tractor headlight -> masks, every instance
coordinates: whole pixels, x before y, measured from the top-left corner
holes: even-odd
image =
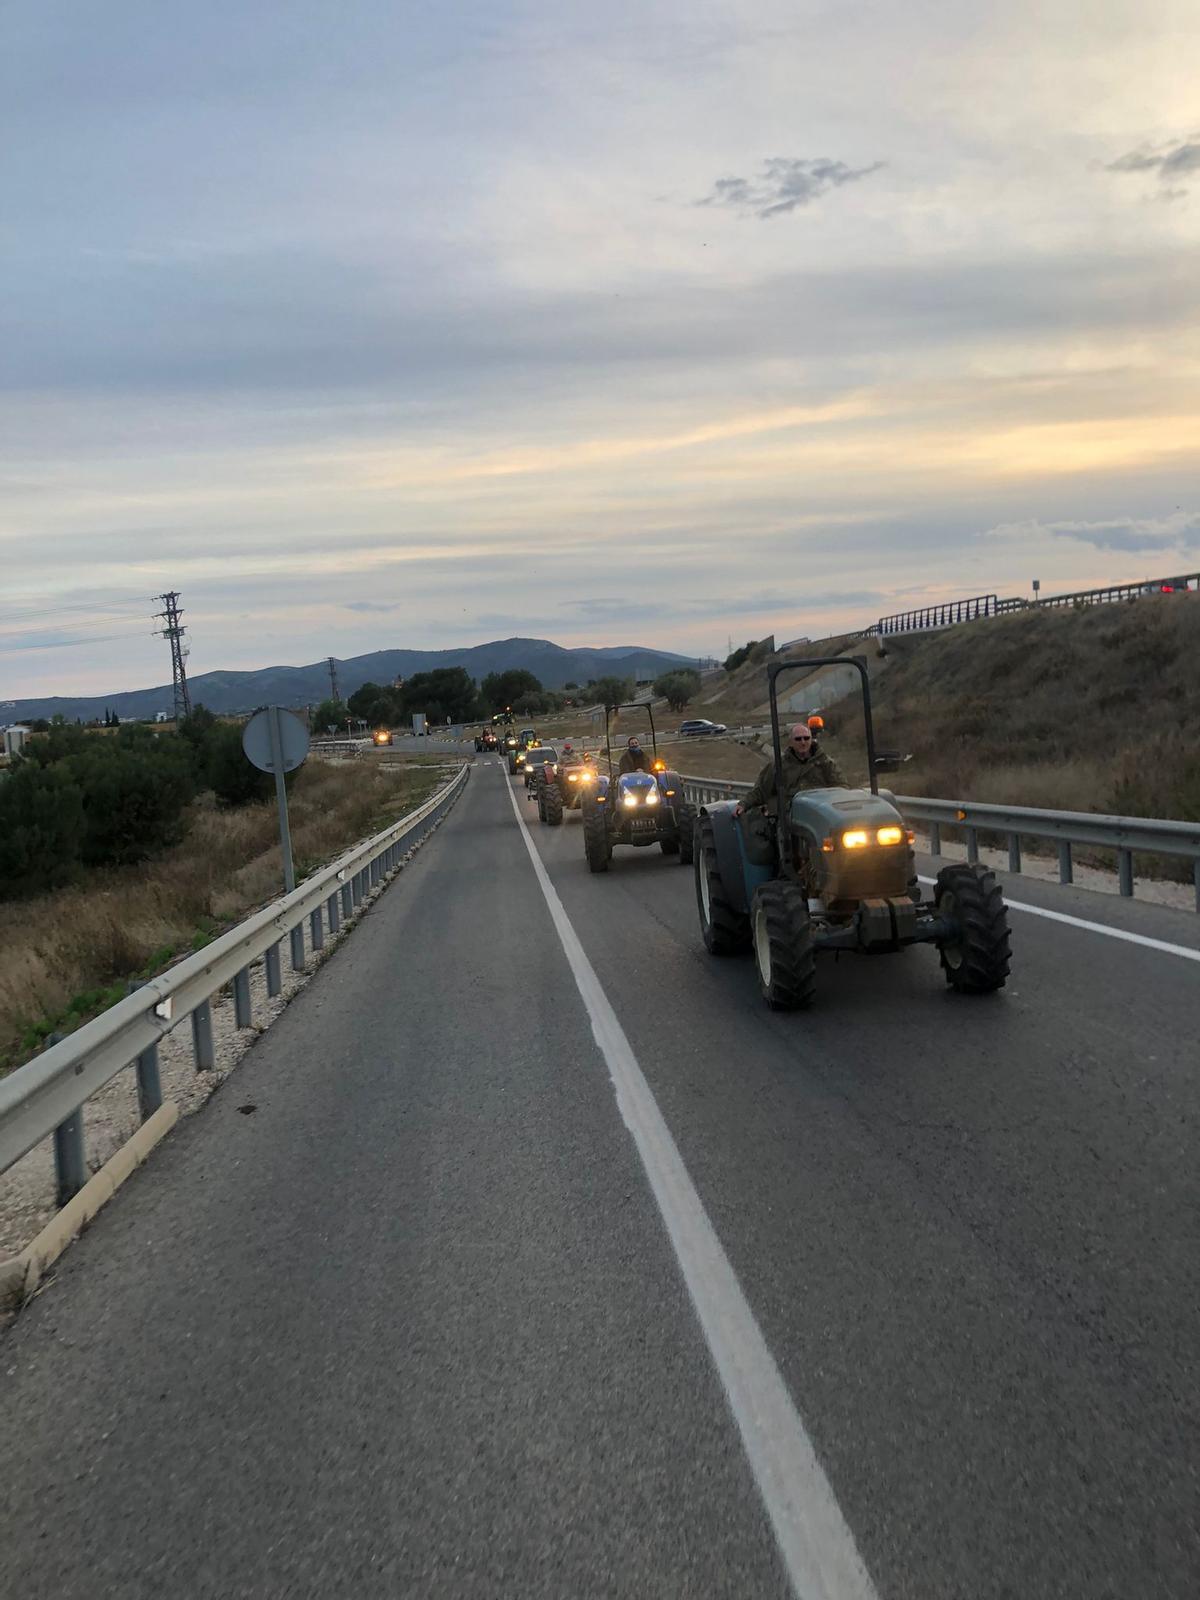
[[[876,840],[879,845],[886,846],[896,845],[905,842],[905,834],[903,828],[896,826],[886,826],[877,830]]]
[[[645,803],[652,806],[660,803],[660,796],[657,787],[648,791],[645,796]]]
[[[567,776],[569,782],[579,782],[579,774],[570,771]]]
[[[848,830],[842,834],[842,844],[844,849],[854,849],[866,847],[871,841],[866,829]]]
[[[636,794],[626,793],[622,798],[623,805],[628,808],[635,808],[638,804]]]

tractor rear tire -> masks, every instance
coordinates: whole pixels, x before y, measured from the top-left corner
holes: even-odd
[[[679,841],[677,836],[673,836],[663,838],[659,841],[661,853],[665,856],[677,855],[679,851]]]
[[[750,920],[746,914],[736,911],[727,899],[719,872],[712,823],[708,817],[701,817],[699,825],[699,838],[694,860],[697,901],[702,938],[710,954],[721,956],[741,953],[750,946]]]
[[[957,924],[958,937],[938,945],[941,965],[947,981],[958,993],[990,993],[1004,986],[1010,969],[1010,933],[1002,890],[992,871],[977,864],[957,863],[941,868],[936,879],[934,898],[939,914]]]
[[[692,865],[695,843],[695,830],[696,820],[693,808],[685,803],[679,807],[677,822],[679,861],[681,865]]]
[[[583,819],[583,826],[585,851],[588,867],[592,873],[607,872],[613,848],[609,839],[607,817],[602,807],[596,805],[586,808]]]
[[[560,826],[563,820],[563,802],[561,793],[556,783],[545,782],[541,792],[541,809],[542,821],[551,826]]]
[[[799,885],[783,878],[762,884],[755,890],[750,913],[753,947],[761,994],[771,1008],[777,1010],[807,1009],[815,999],[816,950],[805,890]]]

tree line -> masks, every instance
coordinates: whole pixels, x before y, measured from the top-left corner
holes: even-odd
[[[532,672],[520,668],[487,675],[478,686],[463,667],[453,667],[418,673],[394,686],[383,686],[370,681],[354,691],[345,701],[328,699],[318,704],[311,718],[314,731],[334,731],[355,720],[375,726],[394,727],[410,723],[414,713],[423,713],[431,724],[484,722],[494,715],[510,711],[517,716],[542,716],[558,712],[574,704],[620,704],[632,700],[636,691],[632,678],[611,675],[590,680],[585,684],[567,683],[561,691],[546,689]],[[683,710],[700,685],[700,675],[692,669],[667,672],[654,681],[653,693],[666,698],[674,710]]]

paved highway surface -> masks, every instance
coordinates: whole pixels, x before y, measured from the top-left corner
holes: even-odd
[[[203,1113],[176,1132],[66,1257],[54,1281],[0,1342],[4,1426],[0,1590],[15,1597],[468,1596],[866,1596],[893,1600],[1190,1597],[1200,1592],[1197,963],[1179,956],[1014,911],[1015,974],[1000,997],[971,1002],[945,990],[931,951],[821,965],[819,1007],[806,1017],[772,1015],[759,1002],[749,961],[712,961],[699,943],[690,874],[654,851],[619,851],[606,877],[586,873],[578,817],[551,831],[518,799],[569,929],[554,921],[498,760],[483,759],[448,821]],[[1200,936],[1188,916],[1015,880],[1012,897],[1196,949]]]

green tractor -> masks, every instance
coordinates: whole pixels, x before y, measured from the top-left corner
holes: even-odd
[[[584,789],[581,800],[585,853],[589,869],[594,873],[607,872],[615,845],[642,847],[658,844],[664,855],[675,856],[681,864],[688,865],[693,859],[694,813],[685,796],[682,778],[658,758],[652,708],[644,703],[605,707],[605,745],[608,774],[599,773]],[[648,713],[652,746],[649,771],[639,770],[620,774],[614,764],[611,742],[611,715],[627,708]]]
[[[993,873],[978,864],[952,863],[940,869],[930,900],[923,900],[913,867],[912,837],[890,793],[878,791],[877,773],[897,763],[876,756],[867,669],[861,659],[849,658],[861,675],[870,790],[825,787],[801,791],[773,819],[761,811],[739,813],[736,801],[705,805],[697,818],[695,873],[700,928],[706,948],[715,956],[753,950],[761,994],[773,1010],[807,1009],[815,998],[817,954],[824,952],[889,953],[920,942],[936,946],[947,982],[959,993],[989,993],[1004,986],[1010,965],[1010,935],[1003,893]],[[845,657],[775,663],[767,668],[776,788],[781,793],[783,767],[776,682],[780,672],[848,664]]]

